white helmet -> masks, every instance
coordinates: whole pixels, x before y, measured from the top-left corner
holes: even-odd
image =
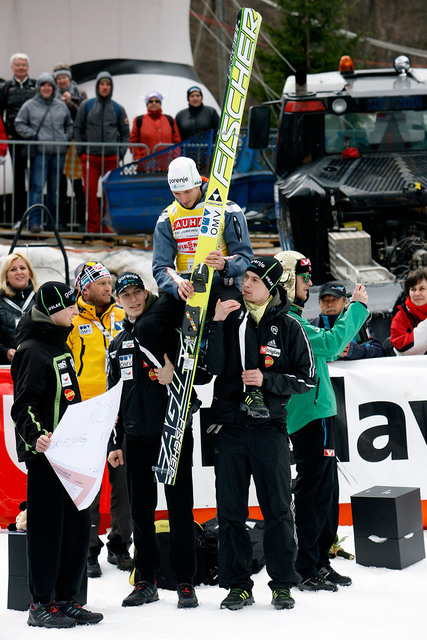
[[[196,164],[193,159],[181,156],[175,159],[170,163],[168,171],[168,180],[169,186],[172,192],[185,191],[202,185],[202,180],[197,168]]]
[[[307,258],[299,252],[290,250],[277,253],[274,257],[280,262],[283,268],[283,275],[280,281],[281,286],[285,288],[288,298],[291,303],[294,303],[296,298],[296,276],[305,273],[311,273],[311,263],[309,258]]]

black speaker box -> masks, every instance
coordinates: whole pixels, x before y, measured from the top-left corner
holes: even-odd
[[[355,554],[357,563],[366,566],[372,566],[385,567],[393,569],[402,569],[423,559],[425,554],[420,492],[419,488],[407,487],[374,486],[351,497],[354,533],[355,537]]]

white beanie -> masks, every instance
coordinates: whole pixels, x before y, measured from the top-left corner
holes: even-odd
[[[190,158],[181,156],[175,159],[170,163],[168,171],[168,181],[170,189],[174,192],[188,190],[202,185],[202,180],[197,168],[196,163]]]

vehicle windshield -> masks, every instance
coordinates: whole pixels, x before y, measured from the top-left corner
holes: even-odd
[[[327,154],[342,153],[346,147],[356,147],[360,153],[383,151],[427,150],[427,111],[401,110],[403,111],[379,111],[375,113],[349,113],[341,115],[325,114],[325,150]]]

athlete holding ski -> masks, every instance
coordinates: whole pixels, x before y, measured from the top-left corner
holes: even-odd
[[[233,227],[237,238],[243,243],[243,228],[237,216],[233,215],[231,227],[227,215],[229,187],[238,145],[239,135],[259,31],[262,19],[258,12],[245,7],[238,13],[229,65],[227,83],[216,144],[208,183],[204,197],[204,207],[192,222],[197,233],[188,234],[193,241],[189,252],[186,277],[178,273],[173,262],[163,266],[167,274],[174,276],[173,271],[184,280],[190,278],[193,290],[184,282],[176,281],[177,299],[179,299],[178,286],[186,301],[180,335],[180,341],[159,453],[158,463],[154,469],[156,481],[168,484],[175,482],[183,433],[190,404],[191,392],[196,372],[199,352],[204,340],[203,327],[209,306],[212,284],[220,272],[226,269],[225,277],[235,277],[242,274],[230,272],[227,258],[233,259],[233,249],[228,242],[228,235]],[[239,407],[251,415],[269,415],[260,390],[255,388],[249,388]],[[197,188],[200,192],[201,180],[198,173],[191,176],[185,175],[170,176],[175,180],[170,186],[182,192]],[[178,223],[172,227],[174,221],[170,218],[169,248],[176,247],[176,240],[172,234],[178,230]],[[183,200],[184,209],[202,202],[200,197],[194,202]],[[180,250],[189,248],[184,238]],[[242,245],[237,245],[236,254],[241,255]],[[187,298],[184,294],[192,291],[193,295]],[[214,302],[218,296],[213,293],[211,298]],[[225,254],[223,242],[229,255]]]
[[[160,290],[168,294],[162,297],[157,306],[157,314],[169,319],[174,324],[178,318],[180,324],[184,309],[184,303],[196,293],[190,280],[205,203],[205,198],[208,185],[207,179],[201,177],[194,161],[186,157],[180,157],[170,162],[167,181],[176,200],[163,211],[157,222],[154,235],[153,260],[153,274]],[[237,280],[244,275],[245,271],[253,256],[246,219],[240,207],[232,201],[228,201],[225,208],[224,228],[218,249],[211,251],[205,259],[205,264],[214,269],[213,281],[207,315],[213,316],[216,300],[238,299],[240,293]],[[267,417],[267,412],[259,387],[248,386],[241,408],[253,417]],[[255,342],[255,336],[246,338]]]

